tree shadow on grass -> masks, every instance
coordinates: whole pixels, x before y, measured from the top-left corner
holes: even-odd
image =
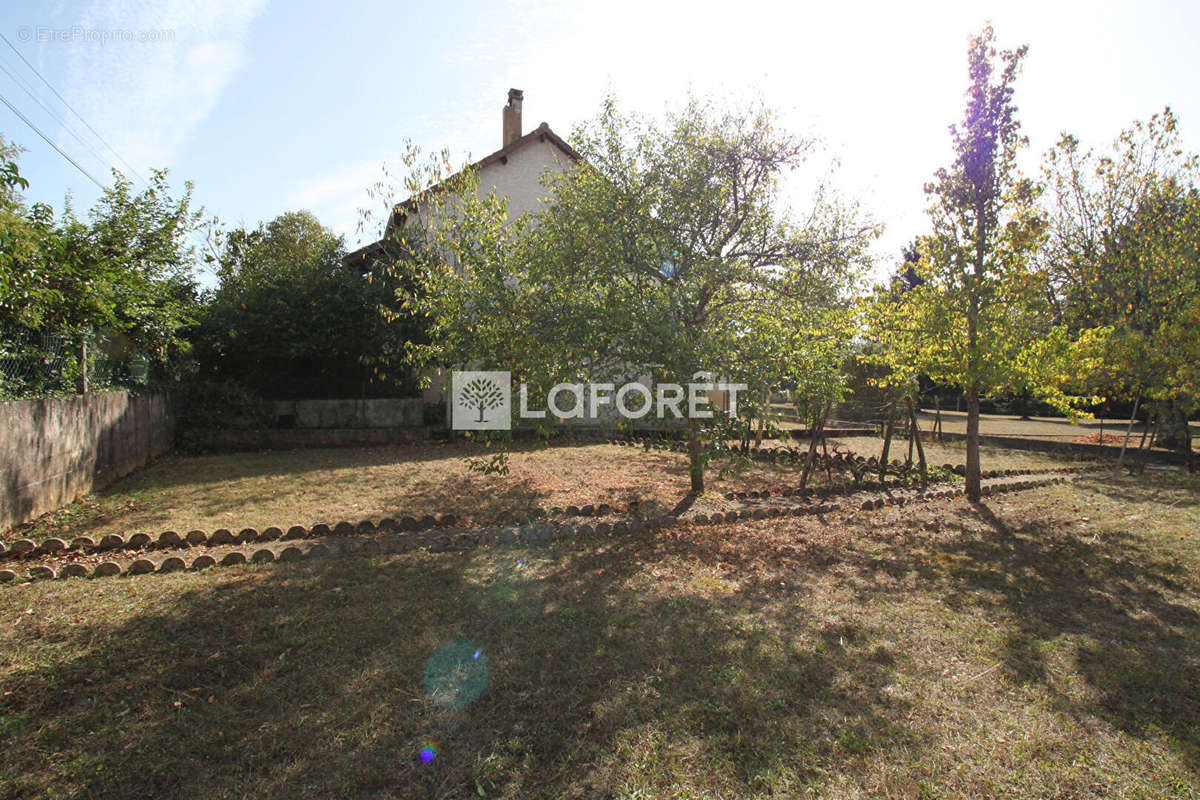
[[[0,691],[0,797],[479,797],[605,797],[690,791],[695,794],[796,796],[834,774],[853,784],[866,762],[902,752],[901,781],[935,757],[915,701],[891,694],[900,660],[884,623],[856,614],[834,620],[829,606],[779,587],[796,573],[736,561],[761,531],[798,523],[779,520],[752,527],[736,545],[700,528],[534,549],[499,547],[470,552],[338,559],[106,581],[33,584],[0,591],[2,668]],[[1002,627],[998,655],[1005,680],[1039,686],[1061,713],[1108,723],[1135,736],[1166,736],[1197,773],[1196,731],[1200,729],[1200,624],[1193,578],[1127,530],[1090,538],[1042,520],[1015,519],[998,506],[948,507],[945,532],[912,531],[872,538],[856,530],[843,542],[809,545],[805,557],[814,578],[836,570],[851,595],[904,599],[913,589],[906,575],[956,609],[981,608]],[[467,676],[487,665],[486,690],[459,710],[440,708],[425,683],[430,655],[457,641]],[[1090,692],[1066,691],[1054,672],[1064,651]],[[714,565],[733,560],[738,580],[724,580]],[[919,786],[899,784],[894,793],[918,795]]]
[[[1060,708],[1078,716],[1098,715],[1126,732],[1143,737],[1163,731],[1175,743],[1193,772],[1200,773],[1200,616],[1183,567],[1144,546],[1130,531],[1112,531],[1090,538],[1071,531],[1027,522],[1009,526],[984,504],[979,509],[994,531],[971,545],[967,551],[977,563],[990,565],[976,577],[977,585],[993,594],[1017,622],[1017,630],[1007,638],[1006,666],[1016,678],[1047,684]],[[1075,665],[1098,696],[1081,702],[1056,689],[1052,666],[1046,663],[1043,645],[1065,635],[1077,639]]]
[[[1152,477],[1133,477],[1123,470],[1119,473],[1092,473],[1081,478],[1077,483],[1082,489],[1094,492],[1112,501],[1134,504],[1149,503],[1183,509],[1200,507],[1200,497],[1195,476],[1187,474],[1182,467],[1158,473]]]
[[[6,670],[0,697],[0,798],[67,794],[90,797],[473,797],[485,795],[610,797],[631,779],[666,788],[686,779],[732,794],[801,786],[821,763],[839,757],[856,758],[909,739],[902,724],[908,709],[881,692],[892,679],[892,654],[873,643],[875,632],[856,624],[774,631],[758,618],[771,581],[749,581],[737,591],[645,592],[635,586],[655,546],[632,538],[592,551],[558,548],[339,559],[171,576],[28,586],[18,604],[54,604],[70,618],[59,622],[41,612],[23,616],[9,639],[38,653]],[[427,658],[451,641],[475,647],[489,676],[483,695],[460,710],[441,709],[427,693]]]
[[[923,585],[939,592],[951,608],[984,608],[990,619],[1005,619],[1006,632],[998,656],[1009,681],[1038,685],[1052,698],[1055,709],[1082,720],[1098,718],[1135,737],[1167,736],[1194,774],[1200,775],[1200,609],[1194,577],[1180,563],[1162,554],[1130,530],[1107,530],[1095,536],[1055,521],[1052,511],[1040,518],[1016,517],[983,502],[953,510],[943,526],[960,528],[956,534],[933,537],[911,531],[891,537],[882,554],[830,554],[831,559],[859,559],[861,577],[879,569],[894,578],[915,573]],[[1073,692],[1048,654],[1066,652],[1088,691]],[[893,582],[886,585],[863,578],[856,588],[861,595],[901,590]]]

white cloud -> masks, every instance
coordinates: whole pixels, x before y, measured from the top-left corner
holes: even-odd
[[[78,18],[84,31],[127,32],[134,37],[150,37],[152,41],[100,40],[96,37],[73,42],[69,48],[65,92],[76,109],[142,174],[151,167],[166,166],[213,109],[225,88],[247,61],[246,49],[250,26],[265,4],[265,0],[164,0],[150,3],[143,0],[96,0]]]

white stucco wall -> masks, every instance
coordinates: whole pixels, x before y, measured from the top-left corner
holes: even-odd
[[[536,213],[546,206],[548,190],[541,182],[542,176],[549,170],[563,171],[572,164],[571,159],[550,141],[535,140],[507,155],[506,162],[495,161],[481,168],[478,173],[479,183],[477,194],[482,199],[493,192],[506,199],[508,218],[513,219],[527,212]],[[418,213],[407,217],[405,221],[406,226],[428,223],[430,204],[418,205]]]
[[[479,174],[479,193],[482,198],[493,191],[507,199],[509,217],[514,218],[526,212],[537,212],[543,205],[547,191],[540,181],[543,174],[549,169],[561,171],[567,168],[571,162],[567,155],[549,141],[539,141],[535,140],[508,155],[507,163],[493,162],[482,169]]]

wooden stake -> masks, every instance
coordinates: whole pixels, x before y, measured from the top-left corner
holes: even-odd
[[[927,463],[921,439],[914,406],[910,397],[907,401],[910,425],[913,436],[913,440],[916,445],[918,456],[919,471],[924,485],[927,481]]]
[[[884,432],[884,439],[881,457],[879,474],[881,483],[886,481],[886,472],[888,464],[888,458],[893,428],[893,403],[889,403],[886,407],[886,414]]]
[[[1132,426],[1136,418],[1140,401],[1140,394],[1135,400],[1132,412],[1127,427],[1127,429],[1117,463],[1117,468],[1120,469],[1124,458],[1131,435]]]
[[[800,482],[800,488],[802,489],[806,487],[814,462],[817,444],[819,438],[823,438],[823,433],[825,422],[831,408],[831,401],[827,401],[823,411],[813,428],[810,431],[810,445]]]
[[[911,467],[913,459],[913,446],[914,426],[912,425],[911,416],[910,417],[908,428],[908,443],[906,459],[906,467]]]

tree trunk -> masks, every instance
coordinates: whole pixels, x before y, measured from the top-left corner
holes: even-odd
[[[1152,428],[1157,426],[1158,420],[1158,412],[1155,410],[1153,421],[1148,417],[1138,448],[1140,457],[1136,467],[1136,474],[1143,474],[1148,460],[1149,452],[1153,445],[1153,440],[1147,441],[1149,432]]]
[[[823,433],[824,423],[822,423],[821,445],[822,447],[824,462],[827,475],[827,480],[831,487],[833,483],[831,461],[829,454],[826,440]]]
[[[804,489],[810,476],[815,459],[818,440],[822,438],[825,421],[831,409],[831,401],[827,401],[824,410],[810,431],[810,447],[800,481],[800,488]]]
[[[704,467],[698,428],[694,420],[688,419],[688,436],[687,447],[689,462],[689,470],[691,481],[691,491],[698,494],[704,492],[704,477],[703,473]]]
[[[767,412],[767,405],[769,402],[770,396],[769,391],[764,399],[759,415],[758,413],[754,447],[761,447],[764,434],[766,416]]]
[[[966,493],[969,500],[976,503],[981,497],[981,477],[979,443],[980,406],[978,389],[972,386],[967,388],[966,457]]]
[[[1168,401],[1160,406],[1154,433],[1154,446],[1160,447],[1182,453],[1189,453],[1191,449],[1191,437],[1187,413],[1176,401]]]

